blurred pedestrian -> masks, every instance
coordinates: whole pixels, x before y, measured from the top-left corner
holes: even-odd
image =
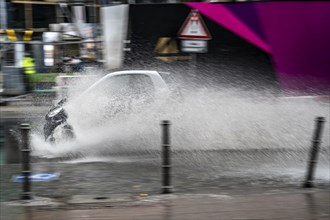
[[[22,66],[24,70],[24,80],[27,92],[32,92],[34,88],[34,79],[36,71],[35,70],[35,64],[33,59],[29,53],[26,53],[22,61]]]

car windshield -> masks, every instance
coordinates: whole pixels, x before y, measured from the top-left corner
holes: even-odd
[[[103,81],[98,84],[94,89],[90,91],[93,95],[107,97],[111,99],[116,98],[142,99],[140,98],[149,99],[155,98],[154,97],[155,90],[152,81],[150,77],[144,74],[125,74],[123,75],[117,75],[107,78]]]

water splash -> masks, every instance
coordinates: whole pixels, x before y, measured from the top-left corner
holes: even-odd
[[[99,98],[98,102],[94,99],[85,99],[72,105],[67,109],[69,117],[68,122],[73,126],[77,139],[70,142],[64,142],[53,145],[44,142],[38,134],[34,134],[33,139],[34,154],[38,156],[55,157],[70,157],[110,155],[122,152],[135,154],[152,152],[160,150],[160,121],[166,119],[172,122],[171,130],[173,150],[220,150],[229,149],[240,150],[263,149],[282,149],[305,150],[309,148],[314,126],[314,119],[318,116],[328,117],[330,104],[325,102],[319,102],[312,98],[298,99],[284,99],[267,90],[255,91],[252,87],[248,90],[242,90],[228,87],[217,88],[209,84],[190,87],[182,83],[175,82],[175,87],[180,88],[182,98],[169,101],[161,107],[149,107],[138,113],[123,114],[119,119],[109,117],[105,103],[101,101],[104,96],[97,94],[92,94]],[[83,91],[90,83],[90,79],[84,79],[89,82],[80,81],[76,86],[71,88],[69,92],[70,99]],[[323,135],[323,146],[329,146],[329,135]],[[324,134],[329,134],[329,126],[326,124]]]

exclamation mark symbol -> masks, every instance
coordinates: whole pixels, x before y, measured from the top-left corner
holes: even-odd
[[[199,32],[198,29],[198,17],[196,13],[193,13],[192,17],[191,18],[191,23],[192,21],[191,26],[191,33],[196,34]]]

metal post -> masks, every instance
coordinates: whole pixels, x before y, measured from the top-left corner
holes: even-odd
[[[316,126],[312,142],[312,147],[310,153],[310,158],[307,171],[306,178],[304,185],[305,188],[309,188],[314,187],[314,183],[313,182],[314,178],[315,168],[317,162],[317,158],[319,149],[319,145],[321,142],[321,138],[323,126],[323,124],[325,121],[324,117],[317,117],[315,121],[316,121]]]
[[[24,8],[25,20],[25,28],[28,29],[32,29],[33,27],[33,13],[32,4],[27,3],[29,4],[24,4]]]
[[[161,122],[162,128],[162,160],[163,158],[162,165],[162,193],[165,194],[171,193],[173,188],[171,185],[171,181],[170,174],[171,170],[170,153],[170,135],[169,131],[170,121],[165,120]]]
[[[0,1],[0,29],[6,30],[7,28],[7,4],[6,6],[7,2],[5,1]]]
[[[21,199],[25,200],[29,200],[32,199],[31,189],[30,178],[29,178],[31,174],[30,165],[30,154],[29,137],[30,124],[21,123],[20,127],[22,134],[22,142],[23,142],[21,151],[22,155],[22,174],[24,178],[23,183],[23,192],[21,195]]]

